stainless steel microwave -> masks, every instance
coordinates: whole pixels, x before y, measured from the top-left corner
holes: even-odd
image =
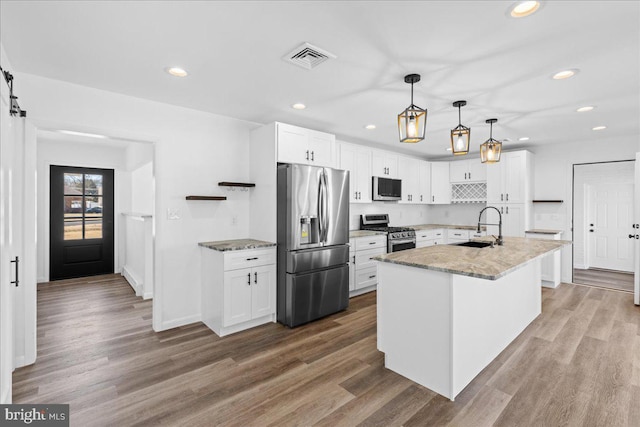
[[[380,201],[394,201],[401,200],[402,195],[401,192],[402,181],[398,179],[393,179],[373,176],[372,179],[372,190],[373,200]]]

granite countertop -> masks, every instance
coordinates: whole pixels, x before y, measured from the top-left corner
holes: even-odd
[[[380,235],[386,235],[387,233],[379,231],[363,230],[351,230],[349,233],[349,238],[355,238],[371,236]]]
[[[439,224],[423,224],[419,225],[410,225],[405,227],[411,228],[415,230],[441,229],[457,229],[475,231],[477,230],[477,225],[461,225]],[[481,230],[486,231],[486,227],[481,225]]]
[[[541,229],[533,229],[525,231],[525,233],[540,234],[548,234],[555,235],[553,234],[563,233],[563,230],[542,229]]]
[[[199,242],[198,245],[203,247],[218,251],[231,251],[252,249],[261,248],[272,247],[276,246],[276,243],[252,239],[236,239],[232,240],[217,241],[205,242]]]
[[[557,240],[544,240],[513,237],[505,237],[503,246],[476,248],[453,245],[439,245],[396,252],[372,258],[378,261],[398,264],[491,280],[495,280],[519,268],[525,264],[550,252],[557,250],[566,245],[570,245],[571,241]],[[492,237],[473,239],[473,241],[493,241]]]

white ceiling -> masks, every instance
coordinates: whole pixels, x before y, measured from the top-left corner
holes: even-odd
[[[508,140],[505,149],[528,145],[597,140],[612,144],[619,138],[640,135],[640,3],[636,1],[546,1],[536,14],[518,20],[507,16],[511,1],[346,2],[272,1],[241,2],[131,1],[0,1],[1,40],[14,67],[19,71],[261,123],[277,120],[335,133],[338,138],[407,150],[413,154],[430,157],[447,155],[449,129],[457,125],[457,111],[450,103],[461,98],[469,102],[462,110],[462,123],[472,128],[473,151],[490,135],[486,118],[497,117],[493,137]],[[421,73],[422,79],[415,87],[415,103],[429,110],[426,140],[414,145],[399,144],[395,116],[410,104],[410,87],[402,79],[408,73]],[[310,71],[284,62],[281,57],[306,41],[338,56]],[[557,81],[549,77],[557,71],[569,68],[581,69],[573,79]],[[189,77],[178,79],[163,72],[167,66],[181,66],[189,71]],[[575,109],[584,105],[596,105],[593,112],[575,113]],[[296,102],[304,102],[308,109],[300,112],[289,107]],[[363,128],[369,122],[378,125],[372,132]],[[606,124],[607,130],[594,132],[591,128]],[[525,135],[532,139],[526,143],[516,141]]]

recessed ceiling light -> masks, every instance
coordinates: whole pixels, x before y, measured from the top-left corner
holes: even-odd
[[[189,74],[188,73],[187,71],[181,68],[177,67],[170,67],[166,69],[166,72],[171,75],[177,77],[185,77]]]
[[[592,130],[597,131],[606,129],[606,126],[595,126],[597,127],[593,127]]]
[[[570,78],[574,76],[578,73],[579,69],[566,69],[568,70],[563,70],[556,73],[551,77],[556,80],[560,80]]]
[[[306,108],[305,104],[300,103],[296,103],[291,106],[294,109],[300,110],[304,110]]]
[[[584,106],[579,108],[575,111],[580,112],[587,112],[591,111],[596,107],[592,106]]]
[[[540,7],[540,1],[519,1],[512,5],[510,9],[510,16],[515,18],[519,18],[528,16],[532,14],[537,11]]]
[[[517,140],[522,141],[527,141],[531,138],[527,137],[521,137]]]
[[[364,125],[365,129],[370,130],[376,129],[376,125],[372,124],[369,124],[365,126]]]
[[[57,132],[69,135],[77,136],[81,136],[94,138],[101,139],[105,139],[108,137],[104,135],[103,135],[81,132],[66,130],[60,130]]]

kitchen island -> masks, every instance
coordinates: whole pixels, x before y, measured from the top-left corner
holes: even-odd
[[[541,258],[550,252],[558,250],[571,242],[556,240],[538,240],[522,238],[505,238],[503,246],[479,248],[450,245],[440,245],[392,253],[378,257],[378,292],[377,297],[378,349],[385,353],[385,366],[390,369],[452,400],[503,350],[541,313]],[[476,240],[491,241],[490,237]]]

